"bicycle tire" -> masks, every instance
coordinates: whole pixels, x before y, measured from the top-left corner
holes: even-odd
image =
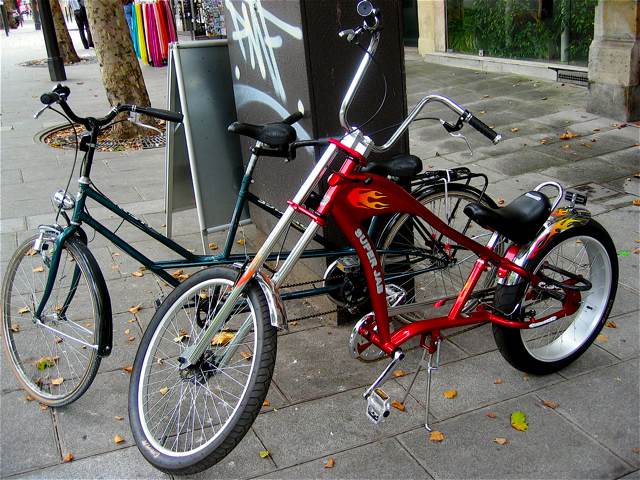
[[[409,276],[405,283],[412,282],[413,297],[402,301],[403,306],[417,301],[426,303],[442,296],[457,294],[463,286],[477,256],[458,246],[451,247],[457,249],[458,254],[462,253],[466,257],[460,262],[454,262],[441,268],[435,266],[436,259],[426,260],[427,255],[434,253],[425,243],[425,261],[416,268],[415,259],[408,259],[411,269],[416,271],[434,268],[429,272]],[[463,212],[464,204],[480,202],[487,207],[496,208],[495,202],[485,193],[469,185],[450,183],[445,190],[444,185],[435,185],[415,199],[441,219],[445,219],[442,208],[448,196],[450,211],[447,215],[450,225],[458,230],[465,230],[465,234],[472,236],[480,243],[486,243],[492,233],[469,220]],[[426,224],[424,220],[410,214],[397,214],[389,220],[381,233],[378,245],[378,250],[402,247],[402,236],[407,236],[406,247],[417,248],[413,235],[403,234],[403,228],[413,224],[412,233],[419,228],[431,235],[437,235],[436,230]],[[381,262],[386,284],[394,282],[389,280],[395,273],[391,267],[392,254],[388,255],[381,254]],[[429,317],[425,310],[416,314],[401,316],[405,322],[421,320]],[[480,284],[486,287],[492,282],[492,272],[489,272]],[[400,270],[406,270],[407,266],[400,263]],[[464,263],[465,271],[460,268]],[[422,296],[417,299],[420,291]],[[454,275],[454,269],[459,270]],[[397,285],[404,289],[404,285]],[[463,225],[466,229],[459,227]]]
[[[5,352],[15,376],[24,389],[36,400],[51,407],[59,407],[70,404],[82,396],[90,386],[97,373],[101,359],[97,352],[98,333],[102,322],[110,320],[110,301],[105,282],[97,262],[86,246],[77,238],[69,238],[62,247],[68,255],[62,254],[54,290],[43,312],[45,323],[63,333],[69,334],[74,340],[35,324],[23,316],[27,307],[31,313],[37,304],[37,293],[46,278],[47,266],[40,254],[33,254],[32,248],[39,235],[34,235],[20,245],[10,260],[4,277],[2,289],[2,324]],[[65,274],[65,267],[70,264],[81,274],[69,302],[63,281],[69,276]],[[29,305],[23,306],[26,301],[16,277],[19,271],[24,285],[29,289],[27,273],[31,273],[34,285],[29,294],[32,300]],[[24,338],[30,333],[41,334],[46,350],[35,350],[37,343]],[[87,317],[82,308],[88,302],[91,306],[91,317]],[[60,297],[68,306],[60,318]],[[73,359],[80,361],[83,357],[85,365],[74,367]],[[92,348],[79,342],[79,340],[96,347]],[[20,308],[15,304],[20,296]],[[11,314],[17,310],[20,316]],[[76,314],[75,306],[80,309]],[[71,390],[66,389],[73,384]]]
[[[132,432],[137,446],[147,461],[164,472],[181,475],[192,474],[205,470],[223,459],[241,440],[250,428],[259,412],[269,389],[277,352],[277,331],[271,324],[267,302],[261,288],[253,281],[248,284],[241,298],[246,299],[253,324],[253,347],[236,357],[240,363],[220,368],[218,350],[206,352],[200,365],[183,374],[178,371],[176,346],[181,349],[196,341],[201,313],[206,309],[204,325],[211,319],[226,290],[222,286],[231,288],[237,278],[237,271],[226,267],[211,267],[197,273],[173,290],[155,313],[142,339],[135,358],[129,392],[129,415]],[[245,386],[238,395],[223,390],[219,383],[234,374],[230,369],[239,371],[247,361],[249,370]],[[180,407],[185,396],[185,388],[196,390],[192,428],[188,417],[182,424],[188,427],[182,430]],[[168,404],[180,384],[178,406],[168,413],[161,403],[165,397]],[[224,421],[220,415],[223,405],[226,412],[232,396],[238,398],[237,405]],[[168,389],[169,380],[156,376],[168,370],[171,375],[177,372],[177,381]],[[232,314],[213,339],[224,331],[233,332]],[[186,450],[191,430],[191,449],[180,452],[181,436],[185,437],[184,446]],[[176,432],[167,429],[177,413],[178,417]],[[220,426],[217,434],[212,413],[215,408]],[[162,432],[160,423],[170,412],[166,427]],[[186,325],[182,331],[180,321],[181,317],[187,317]],[[191,318],[184,305],[189,305],[195,315]],[[155,426],[150,423],[159,413],[161,417]],[[213,408],[207,409],[207,392]],[[204,405],[202,417],[195,410]],[[213,309],[208,299],[217,299]],[[165,344],[162,337],[166,331],[169,335]],[[212,438],[207,438],[207,430],[212,430]],[[199,433],[194,447],[195,430]],[[213,390],[220,392],[216,399]],[[235,388],[230,381],[228,389]],[[197,417],[201,425],[194,424]],[[171,325],[174,318],[178,323]],[[238,334],[240,327],[233,334]]]
[[[561,249],[566,248],[565,252],[584,251],[589,261],[589,272],[584,268],[581,274],[591,282],[592,287],[580,295],[580,305],[575,313],[534,329],[519,329],[493,324],[494,338],[501,354],[513,367],[524,372],[539,375],[557,372],[579,358],[593,342],[602,329],[613,305],[617,288],[618,274],[618,263],[614,244],[606,230],[596,220],[590,219],[586,224],[557,233],[524,268],[532,272],[538,271],[543,261],[548,260],[567,271],[570,263],[583,267],[577,262],[578,256],[571,262]],[[554,305],[553,298],[545,298],[544,292],[531,288],[528,283],[524,282],[513,286],[497,285],[494,308],[510,319],[523,320],[528,308],[545,302]],[[566,329],[558,335],[554,334],[549,344],[543,346],[542,342],[552,327],[558,329],[571,320]],[[601,262],[601,270],[591,270],[591,261]],[[558,307],[548,306],[541,314]],[[532,345],[537,339],[539,347]]]

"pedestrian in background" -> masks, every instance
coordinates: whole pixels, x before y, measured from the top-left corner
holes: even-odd
[[[83,45],[85,49],[93,48],[94,47],[88,21],[86,10],[84,4],[84,0],[69,0],[69,4],[73,11]]]

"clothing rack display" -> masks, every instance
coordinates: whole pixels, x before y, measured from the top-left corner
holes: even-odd
[[[143,63],[157,67],[166,65],[168,58],[168,43],[177,41],[177,37],[172,10],[168,0],[136,0],[132,10],[131,33],[134,50],[137,56]]]

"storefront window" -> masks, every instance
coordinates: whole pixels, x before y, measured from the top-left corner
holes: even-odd
[[[589,46],[593,38],[594,13],[597,0],[447,0],[447,42],[449,51],[454,52],[488,56],[580,64],[587,64]]]

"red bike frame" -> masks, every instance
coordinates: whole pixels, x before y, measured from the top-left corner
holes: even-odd
[[[470,297],[482,273],[492,265],[497,266],[500,277],[512,271],[536,286],[539,282],[538,278],[511,261],[515,252],[510,251],[503,257],[490,248],[476,242],[446,224],[395,183],[380,175],[357,173],[357,167],[366,164],[366,158],[333,138],[331,142],[348,156],[338,172],[331,174],[328,180],[329,187],[316,213],[309,212],[306,208],[290,203],[297,210],[308,215],[314,221],[322,225],[328,216],[332,216],[342,232],[356,251],[366,280],[376,321],[364,325],[359,333],[386,353],[390,355],[409,339],[417,335],[422,335],[421,344],[425,346],[425,335],[431,335],[430,350],[443,329],[489,321],[513,328],[528,328],[544,319],[532,319],[528,322],[511,320],[481,307],[470,313],[461,314],[462,309]],[[469,276],[449,312],[446,316],[422,320],[402,327],[392,332],[389,323],[388,308],[380,259],[364,225],[370,217],[398,213],[419,216],[435,229],[458,244],[475,253],[478,258]],[[562,310],[553,314],[560,318],[571,313],[571,309],[564,305]]]

